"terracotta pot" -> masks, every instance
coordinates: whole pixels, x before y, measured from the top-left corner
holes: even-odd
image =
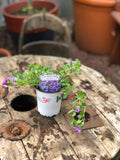
[[[119,64],[120,66],[120,22],[119,24],[120,20],[120,2],[118,2],[117,4],[116,2],[115,8],[116,10],[111,12],[111,15],[112,17],[116,22],[118,24],[117,37],[112,50],[111,49],[110,60],[111,63]]]
[[[0,49],[0,54],[10,57],[11,55],[11,53],[5,49],[1,48]]]
[[[110,12],[114,9],[115,1],[116,0],[73,0],[74,12],[74,18],[75,22],[74,26],[75,38],[76,43],[80,49],[85,51],[100,55],[109,55],[114,43],[116,36],[113,36],[114,31],[116,26],[116,24],[112,18],[110,14]]]
[[[119,1],[117,2],[116,2],[115,6],[115,10],[118,11],[120,11],[120,1]]]
[[[25,6],[27,6],[27,1],[25,0],[21,0],[23,1],[14,2],[9,4],[2,9],[2,12],[5,18],[6,23],[7,27],[8,30],[16,33],[19,33],[21,29],[22,23],[24,19],[30,17],[28,16],[17,16],[12,14],[15,13],[19,11]],[[39,0],[33,0],[33,6],[37,9],[41,9],[45,8],[50,11],[49,12],[49,13],[54,14],[56,15],[58,10],[58,7],[56,3],[48,0],[43,0],[37,1]],[[45,30],[44,28],[43,32]]]

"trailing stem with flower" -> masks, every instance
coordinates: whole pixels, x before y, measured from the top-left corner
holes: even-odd
[[[86,103],[84,102],[85,100],[85,95],[86,95],[85,93],[81,91],[78,91],[74,93],[69,96],[70,101],[71,99],[72,104],[74,104],[72,109],[68,112],[69,114],[68,118],[69,117],[73,118],[72,119],[70,122],[70,126],[73,126],[71,127],[77,131],[77,132],[81,132],[81,130],[76,126],[80,126],[83,127],[85,122],[85,117]]]
[[[78,132],[82,132],[81,131],[78,127],[79,126],[83,127],[85,120],[85,115],[86,103],[84,102],[85,100],[85,93],[81,91],[74,92],[73,89],[74,82],[71,82],[70,76],[76,75],[77,74],[81,72],[81,64],[79,60],[77,59],[74,61],[72,61],[67,64],[66,64],[61,67],[57,67],[57,69],[55,70],[51,69],[53,68],[49,66],[42,66],[39,64],[30,64],[27,69],[22,73],[21,73],[18,71],[13,73],[11,77],[9,78],[6,76],[2,84],[2,85],[6,85],[9,87],[22,86],[29,85],[32,87],[34,87],[43,92],[52,93],[59,92],[59,91],[63,93],[62,95],[63,99],[67,98],[69,95],[69,100],[70,98],[72,105],[73,103],[73,107],[69,112],[69,116],[71,120],[70,122],[70,126]]]

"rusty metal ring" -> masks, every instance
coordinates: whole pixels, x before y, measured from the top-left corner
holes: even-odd
[[[24,138],[30,133],[31,129],[31,127],[27,122],[19,120],[10,120],[12,121],[7,122],[6,126],[4,128],[3,133],[3,137],[10,140],[14,141],[19,140]]]

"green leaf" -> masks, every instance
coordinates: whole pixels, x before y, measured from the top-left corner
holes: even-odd
[[[86,108],[86,103],[81,103],[81,109],[84,108]]]
[[[72,104],[76,103],[78,100],[76,98],[75,100],[71,100]]]
[[[76,116],[80,119],[83,117],[80,115]]]
[[[72,114],[71,114],[67,116],[70,117],[68,118],[72,117]]]
[[[72,111],[76,111],[73,109],[69,111],[68,114],[74,112]]]
[[[76,115],[76,113],[74,113],[73,112],[72,117],[75,117]]]
[[[80,115],[84,115],[84,112],[82,111],[81,110]]]
[[[27,6],[22,8],[22,12],[27,12],[28,11],[28,7]]]
[[[34,12],[37,13],[41,12],[41,10],[35,9],[34,8]]]
[[[63,94],[63,99],[66,99],[67,97],[67,95],[65,94]]]
[[[81,124],[81,127],[85,126],[84,125],[84,120]]]
[[[73,120],[71,121],[70,122],[70,126],[74,126],[74,120]]]
[[[77,120],[78,123],[81,123],[81,120]]]

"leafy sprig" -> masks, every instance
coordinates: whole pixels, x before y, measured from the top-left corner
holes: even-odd
[[[74,93],[68,98],[70,99],[72,104],[74,104],[73,108],[68,112],[69,114],[69,116],[67,117],[72,117],[72,120],[70,122],[70,126],[79,126],[83,127],[83,126],[85,122],[85,116],[86,104],[85,101],[84,103],[85,99],[86,94],[85,93],[81,91],[78,91]]]

